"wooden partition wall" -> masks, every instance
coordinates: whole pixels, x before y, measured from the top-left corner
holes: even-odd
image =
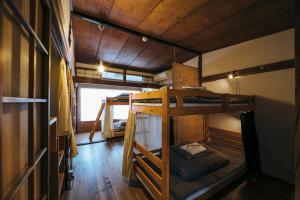
[[[4,0],[0,2],[0,119],[0,197],[5,200],[12,199],[46,199],[49,191],[48,178],[48,147],[49,129],[48,125],[49,115],[48,94],[49,96],[49,74],[50,64],[49,55],[51,54],[50,47],[50,21],[51,19],[49,7],[47,1],[33,0],[28,1],[20,0]]]
[[[195,115],[191,116],[181,116],[174,118],[174,140],[175,144],[179,144],[188,141],[201,141],[205,139],[206,129],[205,127],[206,123],[206,117],[203,115]],[[179,89],[185,86],[200,86],[200,77],[199,68],[177,63],[172,64],[172,81],[174,89]]]

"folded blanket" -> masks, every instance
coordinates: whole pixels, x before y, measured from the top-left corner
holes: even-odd
[[[190,160],[199,157],[205,156],[212,153],[213,151],[209,146],[201,144],[201,147],[198,149],[197,147],[195,151],[200,151],[199,153],[195,153],[193,154],[188,151],[184,150],[186,148],[182,147],[187,144],[183,144],[185,145],[175,145],[172,147],[173,151],[174,151],[182,157],[187,160]]]
[[[192,142],[194,143],[190,143],[185,145],[180,146],[180,148],[186,151],[192,155],[198,154],[207,150],[203,145],[198,143],[199,142]]]

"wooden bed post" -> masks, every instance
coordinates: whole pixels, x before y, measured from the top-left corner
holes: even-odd
[[[198,57],[198,76],[199,76],[198,78],[199,86],[202,86],[203,80],[203,58],[201,53]],[[208,116],[205,114],[203,114],[203,140],[206,141],[207,141],[208,137],[208,128],[207,130],[208,124]]]
[[[169,198],[169,146],[170,134],[169,130],[170,126],[169,112],[169,91],[168,87],[164,87],[162,90],[162,199],[164,200],[168,200]]]
[[[132,93],[130,93],[129,96],[129,110],[132,110],[132,99],[131,101],[132,97]]]
[[[202,75],[203,77],[202,72],[202,67],[203,69],[202,64],[203,66],[202,61],[202,54],[200,54],[198,58],[198,74],[199,78],[198,76],[199,86],[202,86],[202,81],[203,83],[202,79]]]

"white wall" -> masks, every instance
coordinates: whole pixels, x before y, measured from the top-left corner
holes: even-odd
[[[198,63],[199,57],[197,57],[199,56],[195,57],[189,60],[184,63],[183,64],[195,67],[198,67]]]
[[[271,63],[294,58],[294,29],[289,30],[267,36],[257,39],[242,43],[232,46],[218,50],[203,54],[203,75],[205,76],[225,72],[231,71],[236,69],[240,69],[258,65]]]
[[[292,173],[294,168],[294,129],[295,83],[295,69],[288,69],[278,71],[264,73],[240,77],[235,80],[224,79],[216,81],[205,83],[209,90],[222,93],[235,93],[237,82],[240,87],[240,94],[256,95],[255,106],[255,117],[257,130],[260,144],[260,153],[263,172],[293,184],[294,178]],[[203,76],[221,73],[254,66],[277,62],[294,58],[294,29],[285,31],[249,41],[218,50],[203,54]],[[209,125],[218,128],[239,132],[241,131],[239,113],[233,113],[229,114],[218,114],[209,116]],[[194,59],[188,62],[193,64]]]
[[[69,0],[63,0],[62,2],[61,0],[62,8],[63,16],[61,16],[62,20],[62,22],[64,33],[67,40],[69,35],[70,18],[71,7],[70,2]]]

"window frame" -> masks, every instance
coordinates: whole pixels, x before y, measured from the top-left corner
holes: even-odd
[[[123,82],[124,80],[124,73],[117,72],[111,71],[105,71],[103,72],[102,72],[101,76],[101,80],[107,80],[114,81]],[[103,77],[103,73],[111,73],[118,74],[122,76],[122,79],[117,79],[109,78],[105,78]]]

